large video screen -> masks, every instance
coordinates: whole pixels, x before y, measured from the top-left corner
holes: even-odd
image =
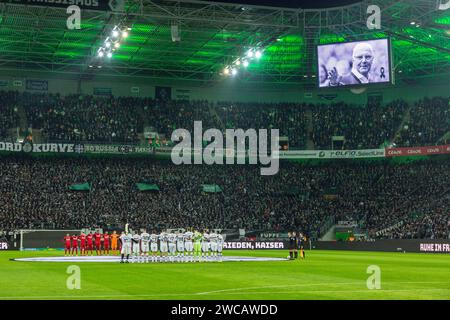
[[[357,86],[391,82],[391,68],[389,39],[372,40],[320,45],[317,47],[318,67],[318,81],[319,87]]]

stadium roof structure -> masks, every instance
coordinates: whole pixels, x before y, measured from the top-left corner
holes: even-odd
[[[362,1],[345,6],[319,9],[283,8],[191,0],[126,0],[122,11],[106,6],[106,10],[81,9],[81,29],[69,30],[66,25],[69,15],[64,7],[55,7],[43,0],[0,0],[0,71],[32,71],[73,74],[82,79],[91,79],[97,76],[137,77],[162,79],[196,81],[207,83],[223,81],[223,68],[242,56],[251,48],[260,48],[264,50],[261,58],[252,62],[245,71],[235,75],[244,83],[289,83],[314,85],[316,69],[316,45],[337,42],[388,37],[392,39],[393,55],[397,81],[414,82],[421,78],[440,75],[450,76],[450,10],[437,10],[438,1],[426,0],[379,0],[377,4],[381,9],[381,30],[368,30],[366,23],[368,17],[367,8],[375,1]],[[117,24],[130,27],[129,35],[110,58],[99,58],[96,53]],[[177,28],[180,41],[173,41],[171,28]],[[102,2],[115,0],[97,0]]]

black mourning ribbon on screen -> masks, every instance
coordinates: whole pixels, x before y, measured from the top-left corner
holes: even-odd
[[[381,67],[380,70],[380,78],[385,78],[385,71],[384,67]]]

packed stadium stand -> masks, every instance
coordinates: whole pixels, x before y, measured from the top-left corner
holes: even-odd
[[[3,205],[0,209],[0,229],[11,230],[22,228],[79,228],[89,225],[104,227],[129,222],[152,228],[195,226],[199,228],[210,227],[227,228],[245,228],[249,230],[285,230],[292,227],[318,238],[326,231],[323,227],[328,221],[357,220],[370,238],[448,238],[450,167],[448,162],[427,161],[403,164],[389,163],[337,163],[310,165],[282,162],[280,174],[273,177],[260,176],[257,168],[249,166],[176,166],[167,161],[148,159],[99,159],[63,158],[39,159],[16,156],[5,156],[0,163],[0,191]],[[450,109],[447,98],[426,98],[411,104],[399,99],[385,104],[373,101],[365,106],[341,103],[325,104],[259,103],[158,100],[147,98],[23,93],[2,91],[0,108],[1,136],[3,141],[13,140],[16,126],[20,126],[20,110],[29,129],[41,131],[41,141],[149,144],[143,137],[144,124],[151,126],[167,143],[173,130],[177,128],[192,130],[194,121],[201,120],[204,128],[280,128],[280,134],[288,137],[290,149],[335,149],[332,136],[345,136],[345,142],[337,148],[346,150],[378,148],[382,146],[422,146],[448,143],[443,137],[450,129]],[[139,192],[134,184],[141,182],[153,183],[160,187],[160,192]],[[216,194],[204,194],[201,189],[201,184],[218,184],[224,192]],[[92,188],[90,192],[69,191],[70,184],[90,182]]]
[[[16,101],[18,93],[14,92],[10,92],[0,91],[0,138],[5,138],[11,135],[7,130],[18,126],[19,122],[17,112]]]
[[[126,222],[151,229],[156,229],[194,226],[200,228],[245,228],[249,230],[282,230],[293,228],[316,237],[323,235],[321,228],[327,220],[358,220],[371,238],[447,238],[450,196],[450,162],[426,161],[402,164],[370,163],[337,163],[313,166],[287,162],[283,162],[279,174],[270,177],[260,176],[258,168],[249,165],[235,166],[175,166],[169,162],[146,159],[30,158],[18,156],[4,157],[0,163],[0,196],[3,204],[0,209],[0,229],[12,230],[23,228],[80,228],[93,225],[101,227],[122,225]],[[159,185],[160,192],[140,192],[135,185],[142,182]],[[202,184],[218,184],[223,192],[210,194],[202,192]],[[70,185],[89,182],[92,190],[86,192],[69,190]],[[400,227],[384,232],[379,231],[402,222]]]
[[[427,98],[417,102],[409,109],[409,119],[394,140],[400,145],[409,146],[425,145],[431,141],[437,141],[445,135],[449,130],[450,122],[450,107],[448,99],[439,98],[435,97],[430,99]]]
[[[375,102],[364,105],[351,105],[343,103],[317,104],[212,102],[195,100],[191,101],[160,101],[148,98],[77,95],[38,94],[9,92],[1,92],[2,101],[0,119],[3,128],[0,134],[4,137],[8,136],[5,128],[11,129],[18,125],[18,110],[23,109],[26,115],[26,121],[29,128],[41,130],[44,141],[81,141],[143,143],[143,128],[146,123],[168,141],[173,130],[177,128],[192,130],[194,121],[202,121],[204,128],[244,128],[279,128],[281,136],[288,136],[291,149],[364,149],[377,148],[385,144],[394,143],[398,146],[411,146],[445,144],[444,135],[450,131],[450,108],[447,97],[425,98],[410,105],[404,101],[398,100],[384,104]],[[332,144],[332,136],[344,136],[345,142],[337,147]]]

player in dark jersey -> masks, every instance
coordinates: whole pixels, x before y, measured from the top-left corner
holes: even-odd
[[[295,234],[295,232],[288,232],[289,250],[289,255],[291,260],[295,259],[294,258],[294,250],[297,255],[297,238]]]
[[[305,259],[305,252],[303,243],[306,242],[307,238],[301,233],[299,233],[298,244],[300,255],[299,254],[299,259]]]
[[[294,255],[294,259],[297,259],[298,257],[298,250],[299,238],[297,236],[296,232],[292,232],[293,237],[295,237]]]

